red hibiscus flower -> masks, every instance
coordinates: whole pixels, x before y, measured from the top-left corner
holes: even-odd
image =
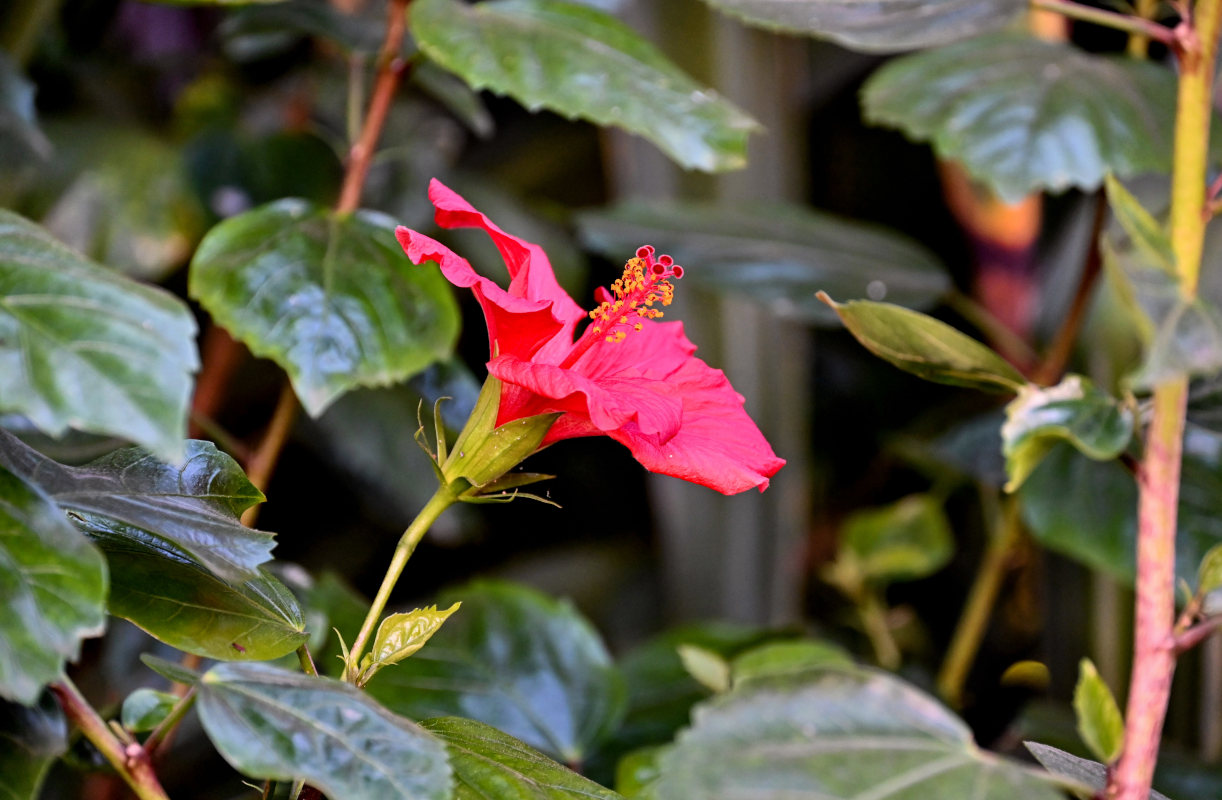
[[[436,208],[436,223],[445,228],[478,227],[489,234],[503,257],[512,280],[507,290],[476,273],[469,262],[429,237],[401,226],[395,233],[412,263],[436,262],[451,284],[471,289],[483,309],[489,332],[489,374],[503,382],[497,424],[550,412],[561,412],[540,446],[579,436],[606,435],[627,446],[635,458],[650,471],[674,476],[730,494],[766,486],[783,464],[743,408],[743,397],[734,390],[723,373],[692,355],[697,348],[684,336],[682,322],[656,322],[673,295],[671,280],[682,276],[682,269],[666,255],[655,258],[653,247],[642,247],[628,262],[622,279],[595,294],[601,305],[588,314],[558,285],[547,257],[540,247],[506,233],[446,186],[433,179],[428,195]]]

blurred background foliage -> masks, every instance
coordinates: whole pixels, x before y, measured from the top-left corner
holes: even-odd
[[[508,231],[544,246],[564,286],[582,302],[617,276],[624,257],[649,242],[688,269],[670,317],[683,319],[704,360],[725,369],[786,466],[766,494],[731,498],[644,472],[619,445],[604,439],[568,441],[533,458],[530,469],[557,475],[544,489],[560,508],[526,503],[450,510],[423,543],[395,600],[400,605],[434,603],[439,591],[477,576],[513,579],[572,600],[603,636],[627,673],[629,720],[588,762],[593,775],[609,782],[617,754],[667,740],[705,689],[684,671],[672,646],[693,644],[726,659],[769,638],[807,631],[932,687],[968,591],[999,527],[1029,528],[1007,552],[997,609],[959,699],[980,742],[1010,748],[1028,737],[1080,752],[1064,705],[1085,654],[1113,687],[1125,676],[1134,488],[1120,466],[1089,462],[1061,445],[1022,487],[1022,522],[1005,518],[998,401],[969,391],[925,383],[874,358],[845,333],[814,293],[889,301],[930,312],[993,343],[1022,367],[1055,337],[1091,252],[1097,221],[1095,192],[1072,189],[1040,201],[1023,195],[1040,184],[1009,175],[1004,205],[921,142],[862,120],[861,86],[888,58],[749,27],[694,0],[586,0],[640,32],[697,81],[714,87],[755,119],[743,169],[712,174],[682,169],[704,157],[679,142],[669,157],[638,133],[667,123],[623,109],[622,129],[573,121],[467,85],[408,43],[413,69],[394,101],[361,203],[407,226],[432,231],[427,180],[441,178]],[[98,262],[186,297],[186,267],[204,234],[219,221],[285,196],[333,204],[384,30],[381,2],[304,0],[232,8],[156,5],[127,0],[9,0],[0,20],[0,206],[25,215]],[[463,333],[455,357],[391,388],[352,390],[315,418],[300,414],[270,484],[258,525],[277,534],[280,576],[336,619],[360,619],[359,595],[373,592],[402,529],[432,491],[433,472],[412,439],[418,406],[448,395],[441,413],[459,428],[482,380],[486,343],[477,307],[463,297]],[[279,367],[241,351],[198,308],[204,369],[227,352],[222,391],[196,400],[195,428],[243,461],[272,415],[284,379]],[[1222,757],[1222,656],[1213,645],[1186,660],[1169,729],[1184,757],[1172,752],[1162,785],[1174,797],[1205,797],[1221,792],[1222,774],[1198,764]],[[1135,366],[1140,345],[1105,288],[1096,295],[1071,360],[1109,389]],[[148,676],[132,674],[133,655],[151,646],[137,629],[115,620],[104,640],[88,645],[89,688],[116,704]],[[1216,538],[1220,449],[1203,389],[1186,491],[1206,543]],[[162,776],[174,797],[219,797],[236,791],[232,775],[210,781],[189,758],[176,758]],[[493,247],[480,235],[433,231],[492,277],[504,271]],[[81,463],[109,449],[97,436],[49,440],[23,434],[62,462]],[[886,106],[882,80],[864,95],[870,119],[916,131],[915,110]],[[1120,51],[1124,37],[1072,32],[1087,51]],[[47,796],[65,796],[73,777],[56,774]],[[205,754],[202,738],[187,727],[181,746]],[[320,638],[319,661],[332,666],[335,644]],[[454,595],[476,609],[489,588]],[[414,679],[402,666],[383,691]],[[1006,671],[1029,659],[1048,669]]]

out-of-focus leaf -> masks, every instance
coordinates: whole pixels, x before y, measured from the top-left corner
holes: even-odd
[[[642,747],[629,753],[619,760],[615,774],[615,788],[625,797],[646,799],[651,788],[655,784],[660,772],[658,763],[662,754],[668,746]]]
[[[393,710],[418,719],[439,716],[460,716],[485,722],[565,762],[582,761],[621,718],[624,695],[623,682],[592,626],[570,606],[515,584],[478,582],[444,593],[438,605],[462,601],[462,612],[449,621],[417,655],[382,673],[369,685],[369,692]]]
[[[198,365],[194,319],[182,301],[157,288],[139,284],[92,263],[52,238],[39,226],[11,212],[0,210],[0,277],[5,289],[0,301],[0,410],[24,414],[47,433],[58,436],[69,428],[120,436],[145,446],[170,460],[181,457],[192,374]]]
[[[1044,41],[1027,34],[1011,33],[984,36],[895,59],[873,74],[862,92],[866,120],[901,129],[911,140],[930,141],[940,158],[955,160],[1004,199],[1013,203],[1034,190],[1097,189],[1108,172],[1124,177],[1147,171],[1169,171],[1176,82],[1174,71],[1152,62],[1120,56],[1099,56],[1086,53],[1066,43]]]
[[[338,677],[342,674],[344,667],[340,637],[347,643],[351,643],[355,638],[363,622],[369,603],[337,574],[328,571],[319,576],[312,584],[299,590],[299,596],[304,607],[311,638],[309,645],[317,667],[322,674]]]
[[[1134,477],[1117,462],[1095,462],[1077,453],[1067,444],[1057,444],[1020,490],[1023,518],[1031,534],[1044,545],[1127,582],[1134,580],[1137,492]],[[1222,539],[1222,436],[1189,423],[1185,433],[1176,552],[1177,576],[1191,583],[1205,554]]]
[[[710,5],[749,24],[787,33],[803,34],[830,40],[851,49],[866,52],[897,52],[943,44],[999,28],[1023,9],[1023,5],[1015,0],[926,0],[918,3],[896,0],[863,3],[852,0],[706,0]]]
[[[731,666],[735,686],[741,681],[774,675],[805,671],[815,667],[831,666],[836,667],[851,667],[854,662],[849,653],[838,645],[818,640],[798,639],[799,640],[771,642],[749,650],[734,658]]]
[[[449,616],[459,609],[461,603],[456,602],[445,610],[439,610],[437,605],[404,613],[391,614],[382,620],[375,635],[372,648],[362,661],[360,676],[356,684],[361,687],[382,668],[396,664],[413,655],[439,630]]]
[[[1016,491],[1057,441],[1067,441],[1089,458],[1101,461],[1113,459],[1125,450],[1132,438],[1134,422],[1131,412],[1108,394],[1097,389],[1089,380],[1077,375],[1069,375],[1057,386],[1046,388],[1030,385],[1020,389],[1017,397],[1006,406],[1007,420],[1001,430],[1009,480],[1005,487],[1008,492]]]
[[[277,3],[284,2],[284,0],[152,0],[150,1],[161,5],[182,6],[216,6],[229,7],[250,5],[254,4]]]
[[[0,700],[0,797],[4,800],[36,800],[48,768],[67,750],[67,724],[58,704],[49,693],[44,693],[35,704],[27,706]]]
[[[1110,689],[1103,680],[1092,662],[1088,659],[1081,659],[1079,677],[1074,693],[1073,704],[1077,719],[1079,732],[1083,740],[1093,753],[1104,763],[1111,764],[1118,758],[1123,748],[1125,727],[1123,718]]]
[[[680,659],[688,673],[706,688],[714,692],[728,691],[731,683],[731,674],[729,662],[713,651],[692,644],[681,644],[677,649]]]
[[[822,669],[750,680],[694,709],[692,724],[660,758],[661,774],[650,795],[658,800],[726,800],[749,797],[753,800],[780,800],[799,796],[844,800],[855,798],[988,798],[992,800],[1059,800],[1061,795],[1051,782],[1015,762],[1000,759],[977,748],[966,725],[929,696],[889,674],[857,669]]]
[[[857,511],[846,520],[841,532],[840,546],[842,557],[850,557],[856,566],[856,571],[866,580],[885,584],[895,581],[913,580],[928,576],[943,567],[953,554],[953,539],[947,519],[940,503],[930,495],[911,495],[883,508]]]
[[[19,159],[32,155],[41,159],[49,158],[51,151],[51,144],[37,125],[34,100],[35,87],[21,72],[17,64],[5,52],[0,52],[0,154],[6,162],[10,159],[16,164]]]
[[[344,392],[355,387],[387,385],[403,380],[450,353],[458,332],[457,304],[437,269],[415,266],[408,261],[393,236],[394,221],[371,210],[342,215],[300,200],[282,200],[222,222],[206,235],[191,264],[190,291],[217,321],[258,355],[273,359],[287,371],[306,410],[315,417]]]
[[[213,667],[199,683],[198,710],[205,732],[224,758],[238,771],[250,777],[285,781],[304,780],[329,796],[349,800],[450,800],[452,773],[443,744],[415,723],[391,713],[356,688],[336,680],[288,672],[264,663],[229,663]]]
[[[140,655],[140,660],[150,669],[162,677],[168,680],[190,686],[196,684],[200,678],[200,674],[177,663],[166,660],[150,654],[146,653]]]
[[[109,613],[127,619],[161,641],[186,652],[221,660],[270,660],[291,652],[307,639],[302,612],[290,590],[263,569],[249,580],[230,582],[222,579],[180,548],[141,529],[88,514],[79,522],[106,554],[111,573],[111,589],[108,601]]]
[[[929,308],[951,288],[944,266],[928,250],[906,237],[888,229],[792,205],[768,205],[740,210],[710,205],[627,202],[601,212],[583,214],[580,218],[581,234],[585,244],[613,261],[628,258],[641,243],[650,243],[686,267],[685,279],[705,288],[755,299],[779,315],[822,326],[836,322],[834,311],[816,300],[815,293],[821,290],[837,297],[883,299],[906,307]]]
[[[1198,569],[1196,590],[1198,594],[1204,595],[1222,586],[1222,543],[1209,549],[1201,561]]]
[[[454,800],[485,800],[492,797],[498,800],[621,800],[619,795],[575,773],[522,742],[478,721],[451,717],[442,717],[424,721],[421,725],[446,745],[455,778]]]
[[[218,30],[226,54],[238,62],[253,61],[281,53],[305,36],[315,37],[338,45],[348,52],[376,52],[385,34],[385,13],[379,5],[376,17],[357,13],[345,13],[327,0],[287,0],[289,1],[252,4],[226,16]]]
[[[78,658],[81,639],[102,634],[104,626],[104,606],[107,588],[107,566],[101,554],[64,518],[62,510],[25,478],[0,466],[0,607],[6,611],[0,616],[0,698],[30,705],[35,703],[44,686],[62,675],[64,662]]]
[[[867,301],[834,302],[823,293],[820,298],[834,309],[846,327],[867,349],[898,367],[928,380],[989,391],[1016,392],[1027,383],[1018,371],[991,349],[942,322],[921,313],[887,303]]]
[[[139,529],[180,549],[225,580],[239,582],[253,576],[256,567],[270,558],[273,536],[241,525],[238,517],[247,507],[264,499],[262,493],[251,484],[235,461],[210,442],[191,440],[186,443],[186,457],[181,466],[171,466],[136,448],[125,448],[81,467],[66,467],[41,455],[6,432],[0,430],[0,465],[35,484],[65,510],[83,512],[75,516],[76,524],[88,531],[91,518],[100,517]]]
[[[714,171],[744,167],[747,135],[759,125],[735,106],[689,78],[643,38],[611,16],[592,8],[558,0],[495,0],[470,6],[454,0],[416,0],[412,7],[412,31],[422,51],[441,66],[459,75],[474,88],[507,94],[531,110],[543,108],[601,125],[614,125],[647,138],[683,167]]]
[[[1182,376],[1214,376],[1222,369],[1222,310],[1206,299],[1198,296],[1191,299],[1180,298],[1158,325],[1141,368],[1128,379],[1135,388],[1151,388],[1163,382]]]
[[[459,77],[448,71],[444,70],[431,61],[424,58],[412,72],[412,81],[418,85],[430,96],[442,104],[481,139],[490,138],[495,130],[495,123],[491,114],[477,92]]]
[[[999,409],[958,422],[930,439],[900,438],[891,445],[901,456],[927,472],[936,473],[949,469],[958,476],[970,478],[990,486],[1001,487],[1006,479],[1005,461],[1001,451],[1000,429],[1004,422],[1004,416]]]
[[[1053,747],[1033,742],[1024,742],[1026,747],[1040,764],[1050,772],[1079,784],[1090,791],[1099,792],[1105,788],[1107,781],[1107,768],[1103,764],[1078,757]],[[1149,800],[1170,800],[1165,795],[1152,790],[1149,795]]]
[[[124,728],[133,733],[139,733],[151,731],[164,720],[180,699],[176,694],[141,687],[125,698],[121,708],[120,719]]]

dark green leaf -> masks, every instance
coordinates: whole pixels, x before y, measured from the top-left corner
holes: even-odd
[[[1004,422],[1004,416],[999,409],[957,421],[931,438],[902,437],[893,441],[891,448],[915,466],[934,477],[950,472],[956,478],[969,478],[990,486],[1001,487],[1006,479],[1005,463],[1001,452],[999,431]]]
[[[520,741],[478,721],[445,716],[424,721],[422,726],[446,744],[455,777],[455,800],[485,800],[490,797],[499,800],[618,800],[621,796],[573,772]]]
[[[140,655],[140,660],[155,673],[168,680],[190,686],[198,682],[200,674],[177,663],[160,658],[150,654],[146,653]]]
[[[661,776],[651,791],[656,800],[729,800],[733,799],[776,800],[800,797],[840,800],[869,797],[875,800],[914,800],[928,798],[955,798],[961,800],[1058,800],[1061,796],[1049,781],[1014,762],[1004,761],[975,747],[968,727],[933,699],[890,674],[856,669],[825,669],[750,680],[694,709],[692,724],[661,757]]]
[[[814,667],[832,666],[837,667],[850,667],[854,662],[849,653],[838,645],[818,640],[798,639],[800,640],[771,642],[749,650],[734,658],[732,664],[733,681],[736,685],[741,681],[781,674],[806,671]]]
[[[104,608],[107,586],[106,564],[100,553],[65,519],[62,510],[24,478],[0,467],[0,607],[5,611],[0,616],[0,697],[27,705],[35,703],[44,685],[62,675],[64,661],[77,659],[82,638],[100,635],[104,627]]]
[[[852,560],[856,573],[866,580],[883,584],[926,577],[942,568],[952,556],[954,545],[949,523],[939,501],[928,495],[910,495],[886,507],[857,511],[847,519],[841,532],[840,545],[841,557]]]
[[[238,61],[250,61],[286,51],[303,36],[316,37],[339,45],[348,52],[376,52],[385,34],[385,12],[379,8],[376,17],[353,13],[345,13],[333,4],[324,0],[288,0],[290,1],[252,4],[229,15],[222,21],[219,30],[226,54]]]
[[[471,87],[507,94],[531,110],[543,108],[601,125],[614,125],[647,138],[683,167],[714,171],[744,167],[747,135],[759,125],[716,93],[694,82],[635,32],[604,12],[585,6],[554,0],[495,0],[470,6],[454,0],[416,0],[412,7],[412,31],[422,51],[441,66],[461,76]]]
[[[797,33],[828,39],[851,49],[867,52],[896,52],[947,43],[1001,27],[1025,7],[1014,0],[925,0],[915,3],[904,0],[880,0],[864,3],[853,0],[705,0],[711,5],[750,24],[787,33]]]
[[[1118,758],[1123,748],[1125,728],[1124,721],[1111,690],[1103,680],[1092,662],[1088,659],[1081,659],[1079,677],[1074,693],[1073,704],[1077,719],[1079,733],[1083,741],[1102,762],[1110,765]]]
[[[199,683],[199,715],[205,731],[222,756],[237,770],[250,777],[277,780],[305,780],[329,796],[349,800],[450,800],[452,775],[443,744],[414,723],[392,714],[350,685],[331,679],[289,672],[261,663],[229,663],[212,668]]]
[[[140,687],[125,698],[121,708],[120,719],[124,728],[133,733],[139,733],[151,731],[164,720],[180,699],[176,694]]]
[[[458,309],[447,284],[435,268],[411,265],[393,237],[394,221],[371,210],[343,216],[299,200],[282,200],[226,220],[208,232],[191,264],[190,291],[220,324],[257,354],[277,361],[289,374],[298,396],[311,416],[317,416],[341,394],[358,386],[388,385],[403,380],[450,353],[457,335]]]
[[[18,66],[8,54],[0,51],[0,155],[14,163],[31,155],[45,160],[51,154],[51,144],[37,126],[34,101],[35,87],[21,72]]]
[[[851,301],[840,305],[821,294],[820,298],[834,309],[847,328],[867,349],[898,367],[928,380],[989,391],[1016,392],[1027,382],[1017,370],[993,351],[943,322],[918,312],[890,304],[867,301]]]
[[[345,643],[350,643],[355,639],[370,603],[334,572],[323,572],[312,585],[300,589],[299,595],[304,606],[311,638],[309,645],[318,669],[324,674],[338,677],[342,674],[344,666],[340,644],[340,635]]]
[[[118,435],[145,446],[169,460],[181,458],[192,372],[197,366],[194,319],[181,301],[157,288],[141,285],[92,263],[55,240],[37,225],[8,211],[0,210],[0,278],[5,286],[0,302],[0,410],[23,413],[49,434],[60,435],[70,427],[89,432]]]
[[[572,607],[520,586],[496,582],[478,582],[444,593],[438,605],[462,601],[462,608],[417,655],[380,674],[369,684],[369,692],[396,711],[417,719],[439,716],[461,716],[482,721],[566,762],[582,761],[620,718],[624,691],[622,682],[595,630]]]
[[[834,312],[814,297],[819,289],[838,297],[884,299],[906,307],[929,308],[951,287],[947,273],[937,258],[919,244],[891,230],[792,205],[768,205],[740,210],[709,205],[630,202],[580,217],[581,235],[588,246],[614,261],[627,259],[643,243],[650,243],[686,267],[685,280],[705,288],[751,298],[768,306],[776,314],[823,326],[835,322]]]
[[[1193,376],[1212,376],[1222,370],[1222,311],[1209,300],[1199,296],[1191,299],[1179,298],[1164,318],[1159,321],[1142,367],[1128,379],[1135,388],[1149,388],[1184,375]]]
[[[0,700],[0,800],[36,800],[39,796],[39,789],[49,767],[67,749],[67,724],[58,704],[49,693],[44,693],[35,706],[26,706]]]
[[[893,60],[871,76],[863,91],[864,112],[868,121],[901,129],[911,140],[930,141],[940,157],[962,163],[968,172],[1013,203],[1034,190],[1097,189],[1108,172],[1124,177],[1146,171],[1169,171],[1176,79],[1172,70],[1154,63],[1125,56],[1089,55],[1066,43],[1044,41],[1023,33],[988,35]]]
[[[1055,748],[1033,742],[1024,742],[1025,746],[1042,766],[1052,773],[1065,778],[1071,782],[1082,786],[1088,790],[1098,792],[1103,790],[1107,782],[1107,769],[1103,764],[1078,757]],[[1170,800],[1164,795],[1152,790],[1149,795],[1149,800]]]
[[[430,96],[442,104],[481,139],[491,138],[495,129],[494,119],[479,94],[459,77],[441,68],[431,61],[423,58],[411,74],[413,81]],[[492,218],[503,219],[493,209],[486,212]],[[520,230],[507,222],[503,222],[507,230]],[[538,241],[523,233],[519,235],[531,241]],[[472,203],[484,208],[476,199]]]
[[[81,467],[63,466],[41,455],[4,431],[0,431],[0,465],[33,482],[65,510],[83,512],[75,517],[77,524],[88,529],[90,519],[101,517],[142,530],[178,548],[227,581],[242,581],[254,575],[256,567],[270,558],[273,536],[241,526],[237,515],[264,497],[249,481],[233,459],[220,451],[211,442],[188,440],[185,460],[181,466],[169,466],[137,448],[125,448]]]
[[[1001,431],[1009,478],[1005,488],[1009,492],[1016,491],[1057,441],[1067,441],[1089,458],[1101,461],[1111,460],[1123,452],[1132,438],[1134,423],[1132,413],[1108,394],[1097,389],[1089,380],[1077,375],[1069,375],[1057,386],[1046,388],[1029,385],[1020,390],[1018,395],[1006,408],[1007,420]]]
[[[294,596],[281,582],[260,568],[256,577],[233,583],[223,580],[183,550],[140,529],[88,515],[80,523],[105,553],[111,572],[111,588],[108,604],[109,613],[129,620],[159,640],[185,652],[220,660],[270,660],[292,652],[307,639],[304,618]]]

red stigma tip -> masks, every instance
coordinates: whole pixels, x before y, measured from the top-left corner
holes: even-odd
[[[661,264],[655,263],[650,266],[650,270],[653,275],[658,276],[663,275],[665,271],[665,267]]]
[[[638,248],[636,255],[638,258],[645,259],[649,257],[654,251],[654,247],[647,245]]]
[[[658,257],[658,262],[665,267],[670,267],[674,262],[673,258],[669,255],[664,254]]]
[[[672,278],[679,279],[683,277],[684,271],[683,267],[677,264],[672,267]]]

